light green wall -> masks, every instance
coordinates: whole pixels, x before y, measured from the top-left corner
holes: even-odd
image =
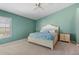
[[[76,35],[77,43],[79,43],[79,8],[77,8],[76,13]]]
[[[71,40],[72,40],[76,41],[76,37],[74,36],[76,36],[75,25],[75,17],[76,9],[78,5],[79,4],[75,4],[62,10],[48,16],[40,19],[40,20],[37,21],[36,26],[36,31],[39,31],[43,25],[50,24],[58,25],[60,27],[60,31],[66,33],[67,32],[71,34]]]
[[[5,11],[0,10],[0,16],[4,16],[12,18],[12,36],[8,38],[2,39],[0,39],[0,44],[1,44],[12,41],[17,40],[24,38],[26,38],[30,32],[35,32],[35,25],[36,27],[35,22],[36,21],[23,17],[13,14],[9,13]]]

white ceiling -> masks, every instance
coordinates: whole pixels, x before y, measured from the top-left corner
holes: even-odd
[[[35,9],[36,5],[35,7],[35,3],[0,3],[0,9],[13,13],[18,14],[16,15],[20,15],[31,19],[35,19],[36,20],[46,16],[60,10],[69,6],[73,4],[71,3],[42,3],[41,5],[42,9],[39,8]]]

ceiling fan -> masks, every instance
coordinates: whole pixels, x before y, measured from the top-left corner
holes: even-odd
[[[35,3],[35,8],[33,9],[43,9],[42,4],[43,3]]]

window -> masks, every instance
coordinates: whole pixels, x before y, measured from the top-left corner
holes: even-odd
[[[11,19],[7,17],[1,17],[0,15],[0,38],[5,38],[10,36],[11,34]]]

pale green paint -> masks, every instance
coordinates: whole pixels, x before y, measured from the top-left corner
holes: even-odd
[[[39,31],[43,25],[50,24],[58,25],[60,28],[60,32],[62,32],[66,33],[67,32],[71,34],[71,40],[77,41],[76,40],[75,34],[76,35],[75,31],[76,33],[75,28],[75,17],[76,9],[78,5],[76,4],[73,5],[62,10],[48,16],[40,19],[40,20],[37,21],[36,26],[36,30]]]
[[[76,35],[77,43],[79,43],[79,8],[77,8],[76,15]]]
[[[0,10],[0,16],[4,16],[12,18],[12,36],[8,38],[2,39],[0,39],[0,44],[1,44],[12,41],[17,40],[24,38],[26,38],[27,37],[29,33],[34,32],[35,32],[35,28],[36,24],[35,26],[35,21],[27,18],[16,15],[5,11]]]

